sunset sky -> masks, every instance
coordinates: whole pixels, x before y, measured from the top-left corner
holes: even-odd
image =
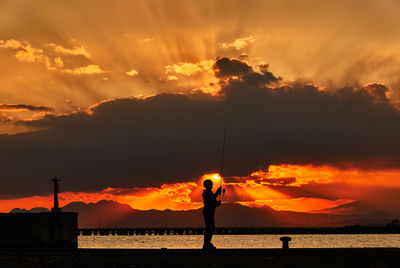
[[[95,202],[105,199],[127,204],[137,209],[162,209],[185,210],[201,208],[202,179],[212,178],[218,187],[224,126],[227,122],[226,158],[223,179],[227,192],[223,200],[250,206],[269,206],[277,210],[357,214],[378,211],[400,215],[400,2],[396,0],[281,0],[217,0],[213,1],[195,0],[87,0],[83,1],[23,0],[1,0],[0,5],[0,212],[7,212],[14,208],[52,207],[52,179],[56,174],[61,180],[61,206],[73,201]]]

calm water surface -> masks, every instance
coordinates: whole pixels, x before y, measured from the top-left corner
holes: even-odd
[[[155,235],[145,235],[143,236],[78,236],[78,242],[79,248],[127,248],[146,249],[173,248],[180,249],[201,248],[203,241],[203,236],[199,235],[165,235],[161,236]],[[295,248],[358,248],[375,247],[400,247],[400,234],[365,234],[357,235],[350,234],[346,235],[288,235],[293,238],[290,243],[290,247]],[[282,235],[215,235],[213,238],[213,244],[218,248],[280,248],[282,243],[279,239]]]

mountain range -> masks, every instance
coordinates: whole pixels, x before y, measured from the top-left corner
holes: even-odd
[[[334,209],[322,211],[316,211],[310,213],[287,211],[277,211],[268,206],[258,207],[250,207],[234,203],[226,203],[217,208],[215,218],[217,226],[226,227],[337,227],[357,224],[364,225],[384,225],[390,222],[395,216],[380,212],[370,212],[363,210],[364,214],[344,214],[342,207]],[[62,208],[63,212],[78,212],[78,228],[117,227],[203,227],[203,222],[202,209],[182,211],[164,210],[138,210],[134,209],[128,205],[108,200],[102,200],[96,203],[72,202]],[[34,208],[30,210],[16,208],[9,213],[48,212],[49,210],[45,208]],[[346,209],[350,209],[350,205],[346,205]],[[360,206],[355,203],[355,207]],[[331,214],[336,212],[340,212],[337,214]]]

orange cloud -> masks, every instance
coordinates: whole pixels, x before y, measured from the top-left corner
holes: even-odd
[[[213,74],[212,65],[213,67],[214,61],[215,60],[205,60],[197,63],[183,62],[182,62],[175,64],[165,66],[166,74],[179,74],[187,76],[191,76],[195,75],[204,71]]]
[[[74,69],[63,69],[62,71],[69,74],[81,76],[79,75],[85,75],[100,74],[104,72],[98,65],[91,64],[83,67],[79,67]]]
[[[316,185],[315,191],[329,187],[330,183],[349,185],[367,185],[371,186],[392,185],[400,185],[399,181],[394,179],[400,176],[400,170],[385,171],[340,170],[330,166],[317,167],[310,165],[271,165],[267,172],[258,171],[253,173],[248,177],[234,177],[222,179],[217,173],[206,174],[196,181],[180,183],[164,184],[159,187],[135,188],[107,188],[101,191],[92,193],[88,192],[64,192],[60,194],[60,205],[63,206],[74,201],[79,201],[87,203],[93,203],[103,200],[110,200],[129,205],[133,208],[143,210],[154,209],[165,210],[163,209],[182,210],[198,209],[202,207],[202,193],[203,189],[202,182],[206,179],[211,179],[214,183],[214,191],[218,188],[222,180],[222,185],[227,191],[223,198],[223,202],[232,202],[254,207],[267,205],[277,210],[304,212],[311,212],[328,209],[353,202],[359,195],[348,192],[348,198],[330,198],[293,196],[280,190],[285,187],[301,189],[304,185]],[[16,207],[28,209],[35,207],[45,207],[50,208],[52,204],[52,195],[47,196],[36,196],[16,199],[0,200],[0,211],[7,212]]]
[[[26,46],[23,43],[23,42],[13,39],[8,39],[10,40],[0,40],[0,48],[20,49]]]
[[[369,170],[350,169],[342,170],[331,166],[323,165],[325,166],[302,165],[270,165],[267,171],[261,171],[253,172],[250,177],[257,179],[259,179],[261,184],[272,185],[277,185],[273,181],[277,182],[284,179],[291,179],[293,180],[285,185],[299,186],[311,183],[325,184],[334,183],[358,184],[369,185],[392,186],[400,186],[400,182],[398,179],[400,170],[375,170],[367,171]]]
[[[203,205],[198,202],[193,202],[190,195],[198,185],[192,181],[187,183],[167,184],[163,185],[158,188],[128,188],[124,189],[120,188],[107,188],[99,192],[92,193],[86,192],[60,192],[59,199],[60,206],[64,206],[71,202],[78,201],[88,203],[95,203],[101,200],[112,200],[120,203],[127,204],[136,209],[144,210],[153,209],[165,210],[163,209],[182,210],[197,209]],[[48,196],[36,196],[16,199],[0,200],[0,212],[8,212],[14,208],[21,208],[30,209],[36,207],[42,207],[51,208],[53,204],[53,198],[51,194]]]
[[[30,43],[26,41],[22,41],[11,39],[7,40],[0,40],[0,48],[16,50],[15,57],[20,61],[32,63],[44,63],[48,69],[52,69],[51,63],[49,57],[45,55],[45,53],[43,49],[33,47]]]
[[[132,77],[138,75],[138,71],[134,69],[131,70],[125,73],[127,74],[127,75]]]
[[[170,75],[166,78],[171,81],[176,81],[180,79],[176,76],[174,75]]]
[[[76,75],[87,75],[103,73],[99,66],[93,64],[73,69],[62,69],[64,66],[64,60],[59,56],[71,55],[76,56],[80,55],[89,58],[90,56],[86,49],[83,46],[79,47],[75,47],[71,49],[52,43],[43,45],[42,48],[35,47],[31,45],[28,41],[21,41],[13,39],[7,40],[0,40],[0,48],[16,50],[15,56],[17,60],[24,62],[33,63],[39,63],[44,65],[47,70],[53,71],[58,70],[62,72],[71,74]],[[53,51],[50,51],[49,48],[50,47]]]
[[[7,113],[1,112],[0,115],[0,124],[6,124],[12,122],[14,118],[8,115]]]
[[[67,55],[81,55],[86,57],[89,58],[90,56],[86,49],[82,46],[78,47],[75,47],[71,49],[63,47],[63,46],[52,43],[48,45],[53,48],[55,52],[60,54]]]
[[[222,48],[233,48],[237,50],[241,50],[247,47],[251,44],[255,42],[255,37],[251,35],[251,36],[240,38],[235,39],[233,42],[229,43],[221,43],[218,45]]]

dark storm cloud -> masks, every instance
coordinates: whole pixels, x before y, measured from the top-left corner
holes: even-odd
[[[253,71],[252,67],[248,65],[244,62],[236,59],[219,58],[213,66],[214,71],[217,78],[226,78],[237,77],[241,79],[245,82],[249,84],[253,84],[258,85],[263,84],[267,84],[278,81],[280,78],[275,77],[272,73],[268,71],[268,65],[264,64],[259,66],[262,73],[260,73]]]
[[[132,187],[153,186],[165,183],[191,180],[205,173],[218,172],[225,121],[229,122],[225,166],[226,175],[237,176],[249,175],[253,171],[266,168],[270,164],[288,163],[295,164],[331,164],[342,168],[349,167],[369,168],[400,167],[400,114],[387,100],[384,85],[372,85],[361,89],[346,88],[334,91],[322,91],[312,85],[296,84],[269,88],[268,83],[255,82],[246,76],[253,73],[263,76],[268,72],[257,73],[246,67],[243,62],[229,61],[235,65],[229,67],[225,59],[223,64],[217,63],[219,74],[225,77],[221,85],[224,96],[193,95],[189,96],[169,94],[159,95],[145,99],[119,99],[102,103],[92,108],[91,113],[81,112],[61,116],[49,115],[40,120],[19,123],[40,128],[40,131],[9,136],[0,136],[0,161],[3,167],[0,183],[0,194],[32,195],[50,192],[50,178],[55,175],[62,178],[62,191],[96,191],[108,187]],[[228,73],[239,78],[229,80]]]
[[[374,83],[375,84],[370,84],[364,87],[364,91],[365,90],[373,96],[375,97],[375,101],[378,102],[382,103],[386,103],[389,101],[387,97],[387,95],[390,91],[390,89],[385,85]]]
[[[40,111],[51,111],[54,110],[50,107],[42,106],[38,106],[22,104],[0,104],[0,110],[21,110]]]
[[[221,78],[235,76],[243,76],[253,72],[252,68],[246,64],[246,63],[236,59],[229,59],[224,57],[224,58],[217,59],[216,63],[213,66],[214,71],[215,69],[216,77]]]

